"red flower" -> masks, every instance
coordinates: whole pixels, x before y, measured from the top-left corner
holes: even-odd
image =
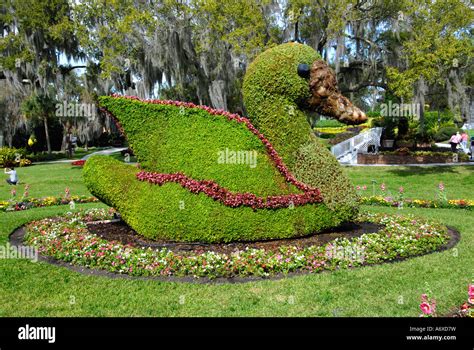
[[[83,166],[85,164],[86,160],[78,160],[71,163],[74,166]]]

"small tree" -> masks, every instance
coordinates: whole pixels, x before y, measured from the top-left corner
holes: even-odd
[[[51,143],[49,134],[48,121],[50,117],[54,115],[56,102],[53,98],[45,94],[33,94],[22,103],[22,110],[26,117],[31,120],[35,122],[42,122],[44,127],[47,146],[48,154],[51,154]]]

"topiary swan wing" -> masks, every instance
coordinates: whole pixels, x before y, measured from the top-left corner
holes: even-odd
[[[91,192],[106,203],[118,209],[126,222],[138,232],[150,238],[163,238],[182,241],[205,241],[209,242],[281,238],[302,235],[332,226],[330,210],[320,203],[322,199],[318,188],[312,188],[296,180],[286,167],[273,147],[257,129],[245,118],[226,112],[179,102],[161,101],[141,101],[135,98],[115,97],[101,97],[100,102],[101,108],[118,120],[141,164],[141,169],[106,157],[90,157],[84,168],[84,178]]]

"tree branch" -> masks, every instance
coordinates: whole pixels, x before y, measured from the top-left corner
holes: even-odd
[[[366,38],[361,37],[352,35],[350,34],[344,34],[345,36],[349,38],[349,39],[362,41],[371,46],[376,48],[381,51],[384,51],[390,53],[392,52],[388,49],[382,48],[376,43]]]
[[[388,90],[388,86],[386,83],[380,82],[368,81],[370,82],[364,82],[360,83],[354,87],[353,88],[349,88],[341,89],[341,91],[344,95],[344,93],[356,92],[362,89],[370,86],[374,86],[382,88],[385,90]]]

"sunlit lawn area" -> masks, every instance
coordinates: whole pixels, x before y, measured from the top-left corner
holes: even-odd
[[[392,167],[344,167],[354,185],[367,186],[367,190],[360,193],[365,196],[377,195],[381,194],[380,187],[383,182],[386,186],[386,191],[387,195],[398,193],[400,186],[403,186],[406,198],[436,199],[439,183],[442,182],[445,187],[448,199],[474,199],[474,166],[444,166],[422,167],[406,167],[402,166]],[[372,180],[376,180],[374,186]]]
[[[436,199],[437,187],[440,182],[444,183],[449,199],[474,199],[474,166],[445,166],[443,167],[345,167],[346,172],[355,185],[367,185],[368,189],[363,195],[372,195],[372,180],[376,180],[375,193],[380,195],[380,184],[385,183],[388,193],[397,193],[400,186],[404,187],[406,198]],[[81,179],[81,168],[65,163],[35,165],[23,168],[17,168],[17,172],[21,182],[17,187],[17,192],[22,195],[25,183],[30,185],[30,197],[36,197],[55,195],[62,195],[66,186],[70,188],[71,194],[78,195],[90,194]],[[6,175],[0,184],[0,201],[10,198],[11,187],[5,181]],[[123,160],[121,154],[114,154],[115,158]],[[136,161],[133,156],[130,161]]]

